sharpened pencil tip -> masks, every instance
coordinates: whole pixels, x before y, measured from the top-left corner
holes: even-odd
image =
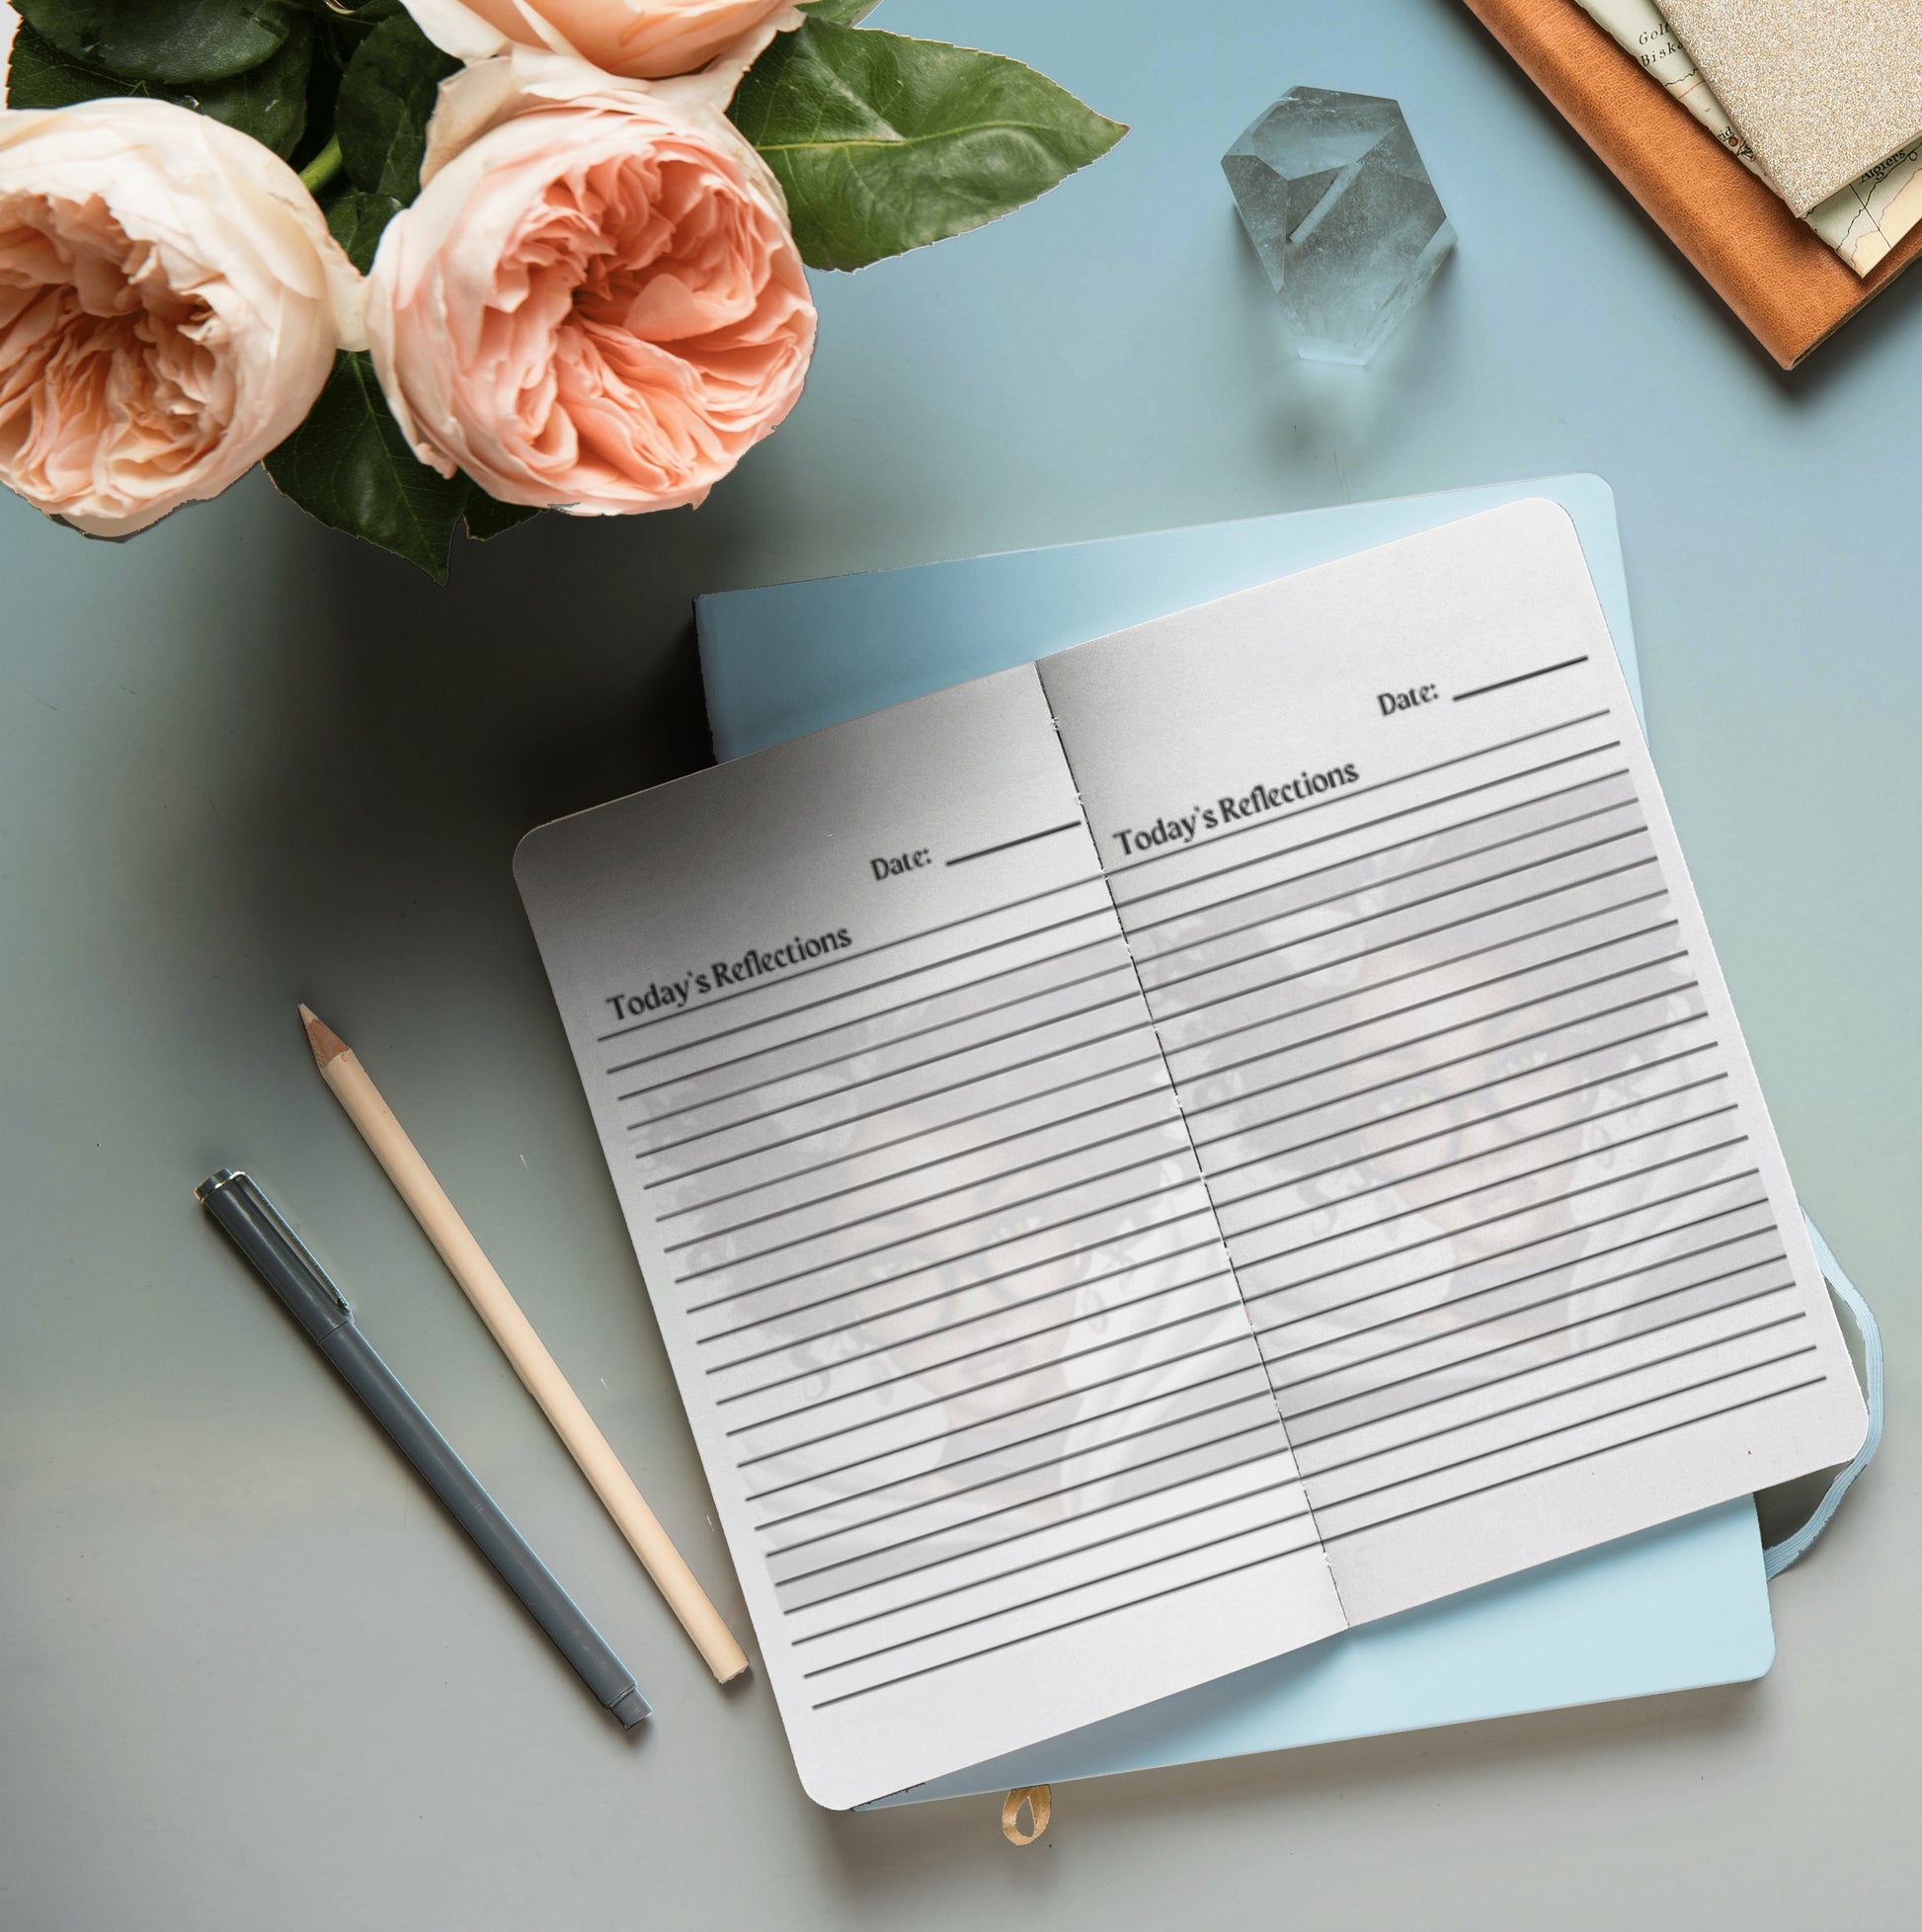
[[[324,1072],[330,1063],[350,1051],[345,1042],[303,1003],[299,1003],[298,1008],[317,1067]]]

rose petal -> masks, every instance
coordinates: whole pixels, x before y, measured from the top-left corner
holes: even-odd
[[[368,282],[367,329],[376,368],[394,414],[419,455],[446,475],[462,469],[502,501],[615,515],[695,502],[783,418],[799,396],[813,343],[816,316],[777,182],[762,160],[699,89],[620,80],[563,55],[518,49],[447,82],[437,111],[422,196],[385,230]]]
[[[0,478],[34,505],[95,534],[121,535],[145,527],[184,502],[217,495],[303,420],[328,375],[338,344],[360,342],[360,280],[329,233],[314,200],[281,160],[244,134],[167,102],[109,98],[57,111],[0,111]]]

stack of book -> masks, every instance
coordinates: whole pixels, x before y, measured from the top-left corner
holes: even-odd
[[[1792,368],[1882,290],[1922,252],[1922,224],[1910,229],[1866,275],[1859,275],[1772,187],[1628,55],[1576,0],[1466,0],[1488,31],[1676,245],[1780,365]]]

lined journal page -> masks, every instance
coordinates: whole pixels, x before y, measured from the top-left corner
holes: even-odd
[[[1030,667],[918,701],[539,830],[523,845],[517,868],[806,1786],[828,1806],[860,1803],[1166,1694],[1333,1632],[1342,1620],[1306,1497],[1036,675]]]
[[[1569,523],[1557,506],[1532,500],[1046,660],[1040,668],[1350,1621],[1379,1616],[1847,1458],[1863,1435],[1862,1404]]]

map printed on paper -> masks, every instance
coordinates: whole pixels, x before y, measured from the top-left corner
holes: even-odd
[[[1808,212],[1805,220],[1861,276],[1873,269],[1922,218],[1922,139],[1894,153]]]
[[[1922,139],[1905,146],[1809,210],[1804,220],[1859,276],[1866,276],[1922,218]],[[1765,183],[1769,176],[1653,0],[1576,0],[1598,25],[1727,149]]]

